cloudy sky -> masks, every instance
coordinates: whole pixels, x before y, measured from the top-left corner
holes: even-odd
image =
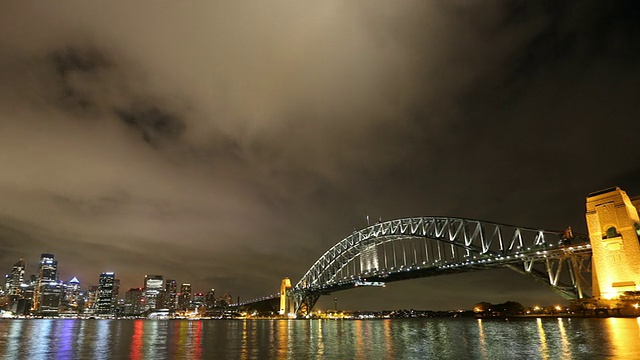
[[[324,251],[371,219],[440,215],[472,218],[535,228],[587,230],[583,219],[586,194],[616,184],[632,195],[640,195],[640,49],[639,10],[635,2],[446,1],[440,1],[186,2],[153,1],[123,2],[3,2],[0,6],[0,267],[4,273],[21,257],[26,257],[29,274],[36,272],[40,253],[55,253],[63,281],[77,275],[83,285],[96,284],[101,271],[115,271],[125,289],[142,285],[144,274],[156,274],[193,284],[196,291],[216,290],[246,299],[277,292],[282,277],[297,281]],[[525,277],[505,269],[393,283],[386,288],[337,292],[341,308],[471,308],[478,301],[556,302],[561,298]],[[320,306],[333,306],[333,299],[324,299]]]

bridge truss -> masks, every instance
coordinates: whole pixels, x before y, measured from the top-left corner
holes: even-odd
[[[414,217],[381,222],[353,233],[336,244],[321,256],[290,291],[289,295],[294,299],[296,313],[303,314],[310,312],[319,296],[359,286],[374,285],[408,279],[495,268],[508,268],[529,276],[546,285],[566,299],[581,299],[590,288],[586,274],[591,271],[591,250],[587,235],[579,235],[568,238],[565,233],[525,228],[461,218],[443,217]]]

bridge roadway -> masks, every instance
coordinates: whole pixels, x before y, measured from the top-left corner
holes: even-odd
[[[320,295],[360,287],[410,279],[498,268],[509,268],[540,281],[565,298],[569,299],[582,298],[590,283],[584,274],[590,272],[591,248],[586,235],[523,228],[468,219],[444,217],[417,217],[382,222],[354,232],[325,252],[294,287],[286,293],[294,299],[296,314],[310,311]],[[254,307],[264,301],[274,304],[280,293],[234,305],[244,308]]]

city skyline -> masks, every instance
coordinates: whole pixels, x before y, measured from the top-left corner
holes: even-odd
[[[82,282],[75,276],[67,281],[61,278],[55,254],[41,253],[36,273],[27,276],[26,263],[22,257],[11,267],[11,271],[5,275],[0,294],[2,309],[17,316],[129,316],[146,316],[157,311],[165,311],[172,316],[179,314],[183,316],[191,312],[203,315],[205,310],[222,309],[231,303],[231,296],[227,293],[217,299],[215,296],[215,289],[211,288],[204,292],[192,292],[190,283],[181,283],[180,292],[176,292],[176,280],[168,279],[165,286],[163,275],[145,275],[142,287],[135,287],[127,290],[121,289],[121,282],[114,271],[101,272],[95,282]]]
[[[28,269],[37,269],[41,253],[55,254],[63,278],[96,279],[102,271],[121,273],[121,291],[139,286],[145,275],[158,274],[191,284],[193,289],[220,288],[245,300],[279,292],[281,279],[289,277],[294,285],[323,253],[351,233],[377,221],[417,216],[453,216],[554,231],[572,227],[576,233],[586,233],[585,202],[588,193],[618,185],[631,196],[640,195],[637,86],[640,81],[637,10],[631,2],[530,3],[496,0],[487,2],[409,1],[400,3],[327,1],[315,4],[263,3],[162,3],[143,1],[132,4],[49,3],[11,2],[0,5],[0,250],[0,268],[7,272],[22,256]],[[510,270],[487,270],[478,272],[398,282],[381,289],[358,289],[337,293],[341,308],[369,310],[395,308],[446,309],[467,307],[479,301],[557,303],[558,297],[544,286]],[[320,299],[320,308],[333,308],[332,296]]]
[[[4,272],[4,278],[10,289],[19,287],[19,281],[14,287],[9,279],[13,279],[14,276],[20,278],[20,281],[28,279],[32,275],[38,277],[38,270],[40,266],[35,265],[31,268],[35,268],[31,273],[28,265],[30,262],[26,261],[24,257],[22,257],[16,261],[14,265]],[[111,275],[118,274],[114,271],[104,271],[96,273],[94,281],[84,279],[80,279],[76,276],[60,276],[61,270],[58,266],[58,260],[54,260],[56,267],[55,271],[57,280],[67,283],[73,283],[75,282],[83,284],[85,286],[99,285],[102,275],[108,274]],[[158,276],[163,279],[164,275],[153,275],[145,274],[137,287],[144,288],[145,280],[150,276]],[[34,264],[40,264],[43,256],[55,256],[55,254],[45,253],[41,253],[41,261],[34,262]],[[176,285],[177,284],[176,280],[169,277],[166,282],[168,290],[169,281]],[[185,284],[190,285],[189,283],[179,283],[184,285]],[[19,269],[17,273],[15,271]]]

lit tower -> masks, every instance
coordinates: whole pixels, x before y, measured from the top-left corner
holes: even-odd
[[[177,296],[177,284],[176,280],[167,280],[165,287],[165,307],[171,311],[169,312],[174,312],[176,308]]]
[[[64,299],[66,303],[73,312],[78,312],[78,307],[80,300],[80,282],[77,277],[73,277],[67,284],[64,290]]]
[[[33,309],[38,313],[43,314],[57,314],[61,298],[62,288],[61,284],[58,281],[57,262],[54,258],[54,254],[42,254],[40,260],[36,287],[34,297],[34,305]]]
[[[208,291],[205,296],[205,304],[208,309],[212,309],[216,307],[215,290],[216,289],[212,289]]]
[[[132,288],[126,292],[125,297],[124,314],[128,316],[135,316],[140,315],[143,311],[144,298],[143,297],[143,288]]]
[[[614,299],[626,291],[635,291],[640,290],[640,247],[639,243],[640,223],[636,206],[640,205],[640,198],[632,202],[624,191],[617,187],[588,194],[586,208],[586,218],[593,255],[592,266],[592,278],[593,296],[597,298]]]
[[[14,296],[12,295],[20,296],[20,286],[24,281],[25,266],[25,262],[23,258],[21,258],[17,263],[13,265],[11,273],[9,280],[9,295]]]
[[[160,308],[165,304],[158,304],[158,297],[162,297],[161,292],[163,291],[164,283],[162,275],[145,275],[144,286],[145,310],[155,310],[156,308]]]
[[[18,262],[14,264],[12,268],[11,273],[7,278],[7,293],[9,301],[9,304],[11,311],[16,312],[17,310],[17,304],[23,294],[21,286],[24,282],[25,264],[24,259],[20,258]]]
[[[100,275],[95,307],[97,314],[113,314],[114,306],[114,292],[115,276],[114,272],[105,272]]]
[[[180,310],[185,311],[189,309],[191,300],[191,284],[186,283],[182,283],[184,284],[181,284],[180,293],[178,302]]]

